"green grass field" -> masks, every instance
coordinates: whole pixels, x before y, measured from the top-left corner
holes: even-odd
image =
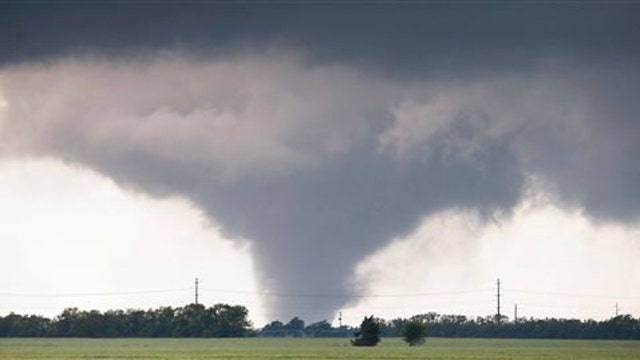
[[[560,340],[452,339],[428,338],[426,343],[422,346],[410,348],[399,339],[384,339],[379,346],[372,348],[358,348],[350,346],[347,339],[277,339],[251,338],[249,339],[0,339],[0,359],[7,359],[451,359],[584,359],[640,359],[640,341],[582,341]]]

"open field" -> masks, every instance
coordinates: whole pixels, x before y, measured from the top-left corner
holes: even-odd
[[[350,346],[347,339],[300,339],[250,338],[248,339],[0,339],[0,359],[7,359],[419,359],[584,359],[640,359],[640,341],[600,341],[544,340],[476,339],[445,339],[429,338],[424,346],[410,348],[398,339],[384,339],[378,347],[370,348],[358,348]]]

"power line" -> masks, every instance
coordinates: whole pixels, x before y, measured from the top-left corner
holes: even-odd
[[[528,308],[536,308],[557,309],[566,309],[577,310],[575,304],[547,304],[531,302],[520,302],[521,307]]]
[[[278,297],[287,297],[330,298],[391,298],[414,297],[442,296],[459,295],[478,293],[484,293],[492,291],[494,289],[482,289],[457,291],[435,292],[410,293],[390,294],[367,294],[363,295],[343,293],[335,293],[331,294],[327,293],[322,294],[320,293],[313,294],[297,293],[281,293],[265,292],[245,290],[213,289],[209,288],[202,288],[201,290],[214,292],[227,293],[247,294],[263,296]]]
[[[298,297],[321,298],[340,298],[344,297],[353,298],[393,298],[416,297],[443,296],[449,296],[486,293],[494,290],[489,288],[452,291],[430,292],[404,293],[370,294],[328,293],[288,293],[246,290],[213,288],[200,288],[199,279],[196,279],[196,290],[199,298],[201,291],[221,293],[247,294],[254,295],[274,297]],[[46,293],[34,293],[6,292],[0,293],[0,296],[9,297],[72,297],[95,296],[121,296],[160,293],[166,293],[192,291],[194,288],[177,288],[175,289],[159,289],[131,291],[96,292]],[[502,290],[518,293],[547,296],[556,296],[586,298],[599,298],[608,299],[612,298],[635,299],[640,299],[640,295],[634,295],[626,296],[577,293],[557,292],[517,289],[513,288],[504,288],[498,278],[497,284],[499,284],[497,296],[503,297]]]
[[[623,296],[617,295],[588,294],[572,293],[560,292],[538,291],[515,289],[508,288],[504,290],[507,290],[513,292],[526,294],[548,296],[557,296],[579,298],[595,298],[610,299],[614,298],[633,299],[640,299],[640,295]]]
[[[118,296],[139,295],[143,294],[164,293],[174,293],[187,291],[192,290],[189,288],[184,288],[180,289],[173,289],[151,290],[134,291],[114,292],[107,292],[85,293],[0,293],[0,296],[9,297],[80,297],[103,296]]]

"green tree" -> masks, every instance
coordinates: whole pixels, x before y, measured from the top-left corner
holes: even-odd
[[[426,335],[426,326],[424,323],[417,321],[410,321],[405,323],[402,331],[402,338],[409,346],[413,346],[424,343]]]
[[[212,313],[212,316],[214,329],[212,331],[213,336],[220,337],[238,337],[245,336],[251,327],[251,323],[247,318],[248,314],[248,310],[245,306],[237,305],[233,306],[225,304],[217,304],[208,310]]]
[[[190,304],[180,308],[177,308],[174,317],[174,335],[181,337],[201,337],[204,335],[204,331],[206,327],[206,308],[201,304]]]
[[[306,336],[326,336],[329,334],[331,334],[332,328],[331,324],[327,320],[322,320],[322,321],[310,324],[306,327],[304,331]]]
[[[353,346],[376,346],[380,339],[379,335],[380,333],[380,326],[378,322],[374,319],[373,315],[369,317],[365,317],[358,330],[354,334],[355,338],[350,341]]]
[[[305,326],[305,322],[299,318],[297,317],[293,317],[285,326],[286,328],[292,330],[303,330]]]
[[[78,337],[83,335],[78,330],[78,325],[80,321],[80,311],[76,308],[67,308],[59,315],[58,315],[54,321],[55,323],[55,332],[56,336],[65,337]]]
[[[172,336],[173,328],[173,323],[175,314],[175,310],[171,307],[162,307],[156,310],[149,310],[154,312],[152,318],[154,323],[153,330],[153,337],[168,337]]]
[[[306,329],[314,331],[317,330],[330,330],[332,327],[330,323],[326,320],[322,320],[322,321],[314,323],[311,324],[306,327]]]
[[[297,317],[293,317],[284,327],[288,336],[300,337],[304,336],[304,332],[305,322],[301,319]]]

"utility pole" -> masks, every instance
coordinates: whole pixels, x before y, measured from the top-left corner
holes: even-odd
[[[501,321],[501,317],[500,298],[501,298],[500,291],[500,287],[501,283],[499,277],[497,280],[497,321],[499,322]]]
[[[514,306],[514,323],[517,323],[518,319],[518,308],[516,303]]]
[[[195,281],[195,303],[197,306],[198,302],[198,278],[196,278]]]
[[[619,315],[619,307],[617,302],[616,301],[615,308],[615,316],[618,317]]]
[[[338,315],[340,316],[338,318],[339,322],[339,327],[342,328],[342,312],[340,311]]]

